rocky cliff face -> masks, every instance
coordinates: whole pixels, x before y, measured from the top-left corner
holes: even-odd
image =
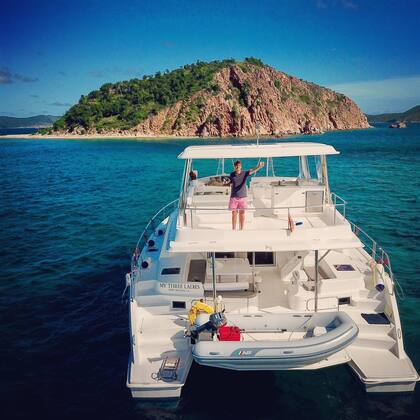
[[[249,65],[242,68],[238,65],[232,65],[216,74],[215,79],[220,89],[216,94],[205,91],[198,92],[188,100],[181,101],[142,122],[133,131],[139,134],[167,134],[185,136],[213,136],[217,137],[234,136],[255,136],[257,123],[261,135],[278,135],[302,133],[316,133],[329,130],[364,128],[369,127],[366,117],[354,102],[345,96],[285,74],[269,67],[260,67]]]
[[[159,136],[164,135],[212,137],[255,136],[257,126],[261,135],[283,135],[301,133],[317,133],[330,130],[352,129],[369,127],[367,119],[355,103],[347,97],[330,90],[285,74],[265,65],[259,66],[244,62],[229,65],[214,74],[214,89],[203,89],[184,99],[162,109],[142,121],[137,125],[127,130],[115,129],[107,130],[106,134]],[[87,129],[87,134],[97,134],[96,128]],[[72,133],[78,133],[77,127]]]

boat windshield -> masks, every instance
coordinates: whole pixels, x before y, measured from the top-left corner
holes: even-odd
[[[260,162],[264,162],[264,167],[255,174],[255,177],[282,177],[294,179],[303,179],[315,181],[319,184],[324,184],[324,180],[322,172],[322,164],[320,156],[304,156],[302,157],[262,158],[248,158],[240,159],[242,166],[242,170],[248,170],[256,167]],[[192,160],[188,175],[194,171],[193,179],[198,178],[206,178],[216,176],[228,175],[234,171],[234,163],[237,159],[200,159]]]

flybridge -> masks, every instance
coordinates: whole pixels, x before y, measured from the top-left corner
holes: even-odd
[[[178,157],[185,160],[184,176],[180,195],[178,219],[176,229],[168,242],[168,252],[208,252],[231,251],[239,252],[256,251],[261,252],[310,250],[362,247],[361,243],[352,233],[350,225],[345,219],[345,202],[329,191],[327,167],[327,156],[339,153],[333,146],[319,143],[301,142],[285,142],[283,143],[227,145],[204,145],[187,147]],[[229,208],[230,187],[226,184],[228,179],[225,169],[225,161],[237,158],[257,158],[266,160],[265,175],[252,177],[248,187],[248,204],[245,210],[246,218],[245,229],[239,233],[231,230],[231,212]],[[288,174],[276,174],[274,159],[295,158],[296,163]],[[220,160],[217,171],[213,176],[201,176],[200,161],[204,159]],[[276,168],[284,172],[284,166],[280,165]]]
[[[340,154],[333,146],[319,143],[299,142],[284,142],[286,143],[262,144],[258,145],[254,144],[220,145],[194,146],[187,147],[178,157],[180,159],[209,159],[232,158],[260,158],[308,156],[320,156]]]

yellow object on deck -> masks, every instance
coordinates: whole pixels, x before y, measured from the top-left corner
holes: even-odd
[[[191,325],[194,325],[195,321],[197,317],[200,312],[205,312],[209,314],[211,314],[214,312],[213,308],[202,301],[201,300],[192,305],[192,306],[188,314],[188,318],[190,322]]]

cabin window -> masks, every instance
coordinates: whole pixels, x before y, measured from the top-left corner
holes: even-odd
[[[311,179],[316,180],[320,183],[322,182],[322,166],[320,156],[308,156],[308,160],[309,174]]]
[[[180,267],[171,267],[169,268],[165,268],[161,271],[161,275],[176,275],[180,274]]]
[[[350,297],[343,297],[338,299],[340,300],[338,301],[339,305],[350,304]]]
[[[334,268],[338,271],[355,271],[354,267],[352,265],[348,264],[334,264]]]
[[[184,301],[172,301],[172,309],[186,309],[186,302]]]
[[[273,176],[290,177],[295,178],[299,173],[299,159],[295,157],[284,157],[280,158],[273,158],[273,162],[274,170]],[[266,171],[266,167],[265,167],[256,173],[260,176],[265,176]],[[271,176],[271,171],[269,171],[269,176]],[[267,164],[266,160],[263,161]]]
[[[255,265],[258,266],[270,266],[274,265],[274,253],[272,252],[255,252]],[[253,263],[253,253],[248,251],[247,256],[249,261],[252,266]]]
[[[188,276],[188,282],[199,282],[204,283],[206,276],[206,267],[207,261],[205,260],[191,260],[190,263],[189,271]]]
[[[235,257],[234,252],[216,252],[215,254],[215,258],[233,258]]]

